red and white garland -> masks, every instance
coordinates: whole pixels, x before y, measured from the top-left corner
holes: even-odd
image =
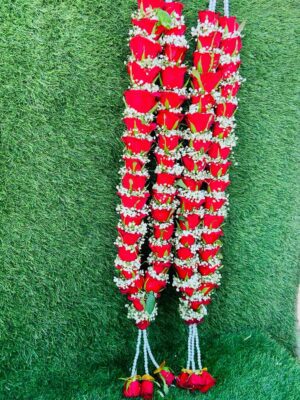
[[[194,66],[189,72],[192,86],[187,97],[184,79],[188,68],[183,63],[188,46],[184,35],[186,29],[182,15],[183,3],[160,0],[138,0],[138,10],[133,14],[129,42],[131,53],[127,63],[127,70],[132,84],[124,94],[126,106],[123,119],[126,129],[122,137],[125,147],[123,155],[124,166],[120,169],[121,181],[117,191],[122,203],[117,208],[120,218],[116,243],[118,253],[115,263],[118,274],[115,281],[122,294],[126,295],[128,300],[128,317],[134,320],[138,330],[136,351],[130,377],[126,379],[123,391],[124,397],[140,397],[151,400],[154,392],[154,383],[158,384],[162,394],[167,392],[175,377],[164,363],[159,366],[152,353],[147,336],[147,328],[157,315],[157,300],[168,281],[168,273],[173,262],[177,273],[172,283],[181,294],[179,311],[182,318],[189,325],[187,366],[176,379],[177,386],[188,390],[205,392],[216,382],[202,365],[197,327],[207,313],[206,306],[210,303],[213,290],[220,284],[221,257],[219,251],[222,245],[220,239],[228,201],[225,190],[229,183],[227,171],[231,163],[228,158],[235,143],[233,115],[237,107],[236,95],[242,81],[238,71],[240,63],[241,35],[235,17],[228,17],[228,2],[225,2],[225,17],[220,17],[214,11],[216,2],[211,0],[209,11],[199,11],[197,27],[192,30],[192,35],[196,36],[197,48],[193,55]],[[138,358],[142,347],[144,358],[144,376],[137,374]],[[155,367],[159,382],[149,373],[149,359]],[[182,105],[188,96],[191,101],[188,112],[184,115]],[[149,169],[154,157],[156,161],[154,176]],[[187,130],[179,127],[184,117],[187,124]]]

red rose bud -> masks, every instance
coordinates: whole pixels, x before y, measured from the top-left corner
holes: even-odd
[[[171,2],[165,3],[164,8],[165,11],[170,14],[175,13],[179,15],[180,16],[182,15],[183,7],[184,9],[184,4],[180,2],[176,1],[177,2]]]
[[[182,260],[186,260],[192,258],[194,255],[190,248],[182,247],[177,250],[177,257]]]
[[[162,150],[167,151],[171,151],[177,148],[177,147],[179,143],[180,136],[179,135],[167,136],[160,134],[158,137],[158,145]]]
[[[239,53],[242,47],[242,43],[240,35],[236,37],[229,38],[222,40],[221,45],[221,47],[224,53],[226,54],[235,55]]]
[[[171,167],[175,166],[176,162],[176,158],[173,158],[166,155],[165,154],[157,153],[154,152],[155,157],[158,165],[162,165],[167,167]]]
[[[203,73],[212,72],[218,67],[220,59],[220,54],[216,53],[206,52],[208,53],[203,53],[196,51],[193,54],[193,61],[194,65],[201,74]]]
[[[175,264],[175,268],[179,278],[183,280],[188,279],[186,278],[191,278],[194,273],[193,269],[190,267],[184,267],[176,265]]]
[[[180,228],[183,230],[192,230],[196,228],[199,224],[201,220],[199,215],[195,214],[190,214],[185,217],[181,217],[181,218],[179,221]]]
[[[132,38],[129,43],[129,46],[132,53],[134,57],[138,60],[142,60],[148,58],[154,59],[162,50],[161,46],[158,42],[154,42],[142,36],[138,35],[133,37]]]
[[[199,310],[200,306],[203,305],[203,301],[191,301],[189,304],[190,308],[195,311]]]
[[[208,282],[204,283],[202,283],[199,288],[199,292],[200,290],[205,296],[209,294],[212,290],[218,287],[218,285],[214,283]]]
[[[180,201],[181,203],[181,207],[182,211],[191,211],[195,209],[199,209],[201,206],[205,201],[205,199],[195,200],[191,200],[186,198],[182,196],[179,196]]]
[[[140,119],[136,118],[127,117],[123,119],[124,124],[125,122],[126,127],[129,132],[135,131],[139,133],[149,134],[150,133],[156,129],[156,125],[155,123],[147,124],[143,124]]]
[[[151,292],[157,293],[164,289],[166,285],[166,281],[164,280],[159,280],[146,273],[144,288],[146,292]]]
[[[138,272],[138,269],[130,271],[130,272],[125,270],[124,268],[123,270],[121,266],[116,266],[116,270],[117,268],[120,272],[120,275],[124,278],[128,280],[134,278]]]
[[[197,112],[195,113],[187,113],[186,116],[187,125],[193,133],[198,132],[202,132],[208,130],[211,126],[214,120],[214,115],[209,113],[201,113]]]
[[[176,92],[170,91],[163,91],[159,93],[160,103],[166,108],[179,108],[182,104],[186,98],[185,96],[177,94]]]
[[[156,66],[155,66],[151,68],[144,68],[140,66],[137,62],[129,62],[127,65],[127,70],[132,82],[137,83],[137,84],[141,82],[146,83],[153,83],[157,78],[160,72],[160,67]]]
[[[150,141],[146,139],[143,139],[137,138],[133,136],[124,136],[123,135],[122,140],[126,147],[126,149],[130,151],[135,154],[146,153],[150,151],[153,141],[153,140]]]
[[[216,72],[209,72],[201,74],[193,74],[192,77],[192,81],[195,88],[196,89],[202,89],[202,91],[209,93],[213,91],[213,90],[217,88],[222,78],[222,73],[218,71]]]
[[[164,173],[158,173],[156,176],[156,183],[159,185],[168,185],[173,186],[176,179],[176,177],[174,174]]]
[[[125,230],[119,227],[117,227],[117,229],[124,244],[129,245],[133,245],[137,243],[137,241],[141,238],[142,234],[140,233],[132,233]]]
[[[216,246],[215,248],[207,249],[199,249],[199,254],[201,258],[203,261],[207,261],[212,258],[217,254],[220,249],[220,246]]]
[[[196,96],[192,96],[191,101],[192,99],[192,104],[197,104],[199,108],[198,111],[202,113],[206,113],[207,112],[213,107],[215,103],[215,99],[214,98],[211,94],[207,93],[208,94],[204,94]]]
[[[174,62],[179,63],[183,62],[187,49],[186,47],[181,47],[171,44],[166,44],[164,48],[164,53],[170,62]]]
[[[191,140],[190,141],[190,147],[193,147],[194,150],[198,152],[205,153],[207,153],[209,149],[211,146],[212,142],[208,140],[197,139],[193,139]]]
[[[203,171],[206,166],[206,162],[205,159],[201,160],[194,161],[192,157],[188,155],[184,155],[182,158],[182,161],[184,165],[189,171],[193,171],[198,172]]]
[[[185,25],[181,25],[170,29],[166,29],[164,33],[166,35],[172,35],[181,36],[185,34],[186,30],[186,26]]]
[[[172,245],[173,244],[169,243],[162,245],[153,245],[150,241],[149,246],[149,247],[153,253],[154,253],[155,257],[160,258],[167,257],[170,255],[172,247]]]
[[[143,399],[144,400],[149,400],[153,399],[154,391],[154,384],[153,380],[142,380],[141,384],[141,388],[140,395]]]
[[[223,64],[224,65],[220,66],[219,71],[222,75],[223,79],[227,79],[233,74],[238,71],[239,68],[241,63],[239,62],[234,63],[232,62],[233,63]]]
[[[138,298],[134,298],[131,300],[133,305],[137,311],[144,311],[144,307],[145,308],[143,304],[142,304],[140,299]]]
[[[118,193],[121,199],[122,205],[128,208],[135,208],[139,210],[143,208],[145,205],[149,197],[150,196],[148,192],[144,192],[146,193],[141,193],[141,195],[139,196],[130,196]]]
[[[169,224],[167,227],[163,228],[162,228],[160,224],[155,225],[155,223],[153,227],[154,229],[154,237],[157,239],[168,240],[172,237],[174,230],[174,224]]]
[[[144,113],[146,113],[152,110],[157,103],[156,98],[153,93],[146,91],[148,90],[142,90],[130,89],[124,92],[124,94],[125,100],[127,105],[132,108],[139,112]]]
[[[129,172],[125,173],[122,179],[122,186],[127,189],[135,191],[140,190],[142,190],[145,186],[147,182],[147,176],[139,175],[135,175]]]
[[[137,328],[141,330],[145,330],[146,329],[150,326],[150,322],[145,320],[146,321],[142,321],[138,323],[136,323]]]
[[[204,181],[203,179],[199,180],[195,180],[187,176],[183,176],[182,179],[183,183],[187,186],[189,190],[194,191],[198,191],[200,190],[202,185]]]
[[[161,370],[160,374],[164,380],[167,386],[171,386],[175,378],[174,374],[171,371],[164,369],[162,370]]]
[[[228,118],[232,117],[237,107],[237,105],[229,102],[225,103],[222,103],[218,104],[216,111],[216,115],[219,116],[224,116]]]
[[[190,297],[195,293],[195,289],[187,287],[183,288],[180,288],[180,291]]]
[[[135,281],[126,289],[122,289],[122,288],[119,289],[122,294],[132,295],[137,293],[142,289],[144,281],[143,277],[137,277]]]
[[[134,378],[130,378],[125,382],[123,390],[123,396],[127,398],[135,398],[140,396],[141,386],[140,382]]]
[[[223,28],[227,30],[227,32],[232,33],[238,30],[239,26],[239,25],[236,20],[236,18],[235,16],[229,17],[223,16],[219,18],[219,25]]]
[[[193,235],[189,234],[182,236],[179,240],[179,241],[182,245],[186,247],[191,246],[195,243],[195,239]]]
[[[230,165],[231,165],[231,162],[219,163],[211,162],[210,165],[210,173],[215,177],[219,177],[226,174]]]
[[[128,262],[136,260],[138,256],[138,249],[136,246],[135,250],[132,251],[127,249],[123,246],[119,246],[121,247],[118,247],[118,255],[122,261]]]
[[[205,214],[203,220],[203,222],[204,226],[210,229],[216,229],[220,227],[220,226],[224,221],[224,216],[220,216],[216,215]]]
[[[164,273],[168,271],[168,270],[171,266],[171,262],[154,261],[152,265],[154,271],[158,274]]]
[[[123,159],[125,163],[125,167],[127,170],[131,170],[133,172],[137,172],[142,170],[145,164],[145,161],[141,160],[141,159],[129,156],[124,155],[123,158]]]
[[[218,122],[216,122],[213,129],[213,136],[216,137],[221,138],[219,139],[224,139],[229,136],[229,135],[232,130],[232,127],[222,128]]]
[[[202,384],[199,388],[199,390],[200,392],[205,393],[212,387],[216,384],[216,380],[206,371],[204,370],[202,373]]]
[[[216,232],[206,233],[202,233],[202,240],[207,244],[212,244],[216,242],[220,237],[223,233],[222,230],[220,230]]]
[[[181,88],[184,86],[184,80],[185,74],[187,70],[187,67],[183,66],[169,66],[164,69],[161,72],[162,85],[168,89]]]
[[[182,119],[183,119],[184,115],[179,113],[175,113],[168,110],[160,110],[157,115],[157,119],[156,120],[158,125],[168,130],[173,130],[177,129],[178,126]]]
[[[209,191],[213,191],[224,192],[229,185],[230,183],[230,181],[214,180],[207,180],[208,185],[208,189]]]
[[[153,190],[152,193],[152,198],[156,201],[161,204],[170,204],[174,201],[175,193],[173,194],[163,193],[156,190]]]
[[[198,389],[201,385],[203,381],[203,378],[202,380],[201,375],[194,373],[192,373],[189,378],[189,380],[188,382],[192,390],[194,390]]]
[[[163,26],[158,24],[158,21],[155,19],[145,18],[141,18],[143,19],[132,19],[132,23],[133,25],[138,27],[145,31],[149,35],[155,35],[156,40],[160,37],[164,30]]]
[[[190,387],[188,382],[189,380],[190,374],[189,374],[186,372],[182,372],[175,378],[176,380],[176,385],[181,388],[185,389],[189,389]]]
[[[204,11],[199,11],[198,14],[198,19],[201,23],[205,23],[206,21],[212,24],[216,25],[218,22],[219,14],[213,11],[206,10]]]
[[[168,222],[174,213],[174,211],[171,206],[169,209],[161,209],[163,210],[157,209],[152,209],[151,214],[153,219],[161,223]]]
[[[201,263],[198,267],[198,271],[199,271],[201,275],[206,276],[211,274],[215,272],[220,266],[220,265],[212,267],[207,266],[207,264],[201,265]],[[207,300],[203,301],[203,304],[209,304],[210,302],[210,298],[207,302]]]
[[[215,48],[219,48],[221,41],[222,37],[222,33],[218,31],[214,32],[211,32],[209,35],[205,36],[200,36],[198,37],[197,46],[198,49],[205,48],[208,50]]]
[[[209,156],[212,158],[218,158],[227,159],[231,151],[230,147],[220,147],[222,146],[218,143],[216,142],[212,144],[209,150]]]
[[[221,96],[226,98],[231,97],[232,97],[236,96],[238,92],[240,87],[240,83],[239,82],[235,82],[235,83],[231,85],[232,84],[226,84],[228,85],[221,86]]]

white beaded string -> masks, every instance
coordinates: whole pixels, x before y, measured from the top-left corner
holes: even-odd
[[[197,353],[197,357],[198,367],[201,371],[202,369],[201,354],[200,347],[198,331],[196,323],[194,326],[195,338],[196,347]]]
[[[190,355],[190,344],[191,334],[190,325],[189,327],[188,342],[187,341],[188,349],[188,357],[186,367],[186,369],[190,369],[191,358]]]
[[[214,11],[216,6],[216,0],[210,0],[209,3],[209,8],[208,6],[209,11]]]
[[[229,17],[229,0],[224,0],[224,15],[227,17]]]
[[[145,340],[145,331],[143,332],[144,340],[144,347],[143,345],[144,353],[144,366],[145,374],[149,375],[148,359],[147,344],[147,340]]]
[[[196,367],[195,366],[195,335],[194,329],[192,324],[191,327],[191,366],[193,371],[195,371]]]
[[[138,330],[138,334],[136,347],[136,351],[132,367],[131,372],[131,376],[135,376],[137,373],[137,364],[140,352],[141,342],[142,335],[142,331],[140,330]]]
[[[153,364],[156,368],[159,368],[159,365],[155,359],[153,354],[148,340],[147,332],[148,331],[144,330],[144,340],[146,343],[148,354]]]

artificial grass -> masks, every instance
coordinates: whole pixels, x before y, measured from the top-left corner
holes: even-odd
[[[123,109],[122,92],[128,84],[123,62],[128,54],[126,43],[131,11],[135,8],[135,1],[81,0],[65,1],[19,0],[0,2],[1,155],[0,220],[1,224],[0,281],[0,346],[1,350],[0,399],[68,399],[118,399],[119,384],[108,382],[107,375],[112,373],[112,379],[125,374],[133,354],[135,330],[125,316],[124,301],[112,282],[117,201],[115,190],[122,147],[120,140],[122,129],[121,117]],[[210,369],[219,376],[219,385],[207,398],[270,399],[297,398],[299,388],[293,383],[298,368],[284,348],[291,352],[295,343],[295,302],[298,273],[296,258],[297,241],[295,217],[297,206],[297,128],[295,87],[298,81],[296,51],[297,2],[236,0],[231,7],[240,20],[246,20],[242,73],[248,79],[240,93],[240,108],[237,114],[239,143],[235,156],[239,166],[231,170],[232,184],[230,188],[231,209],[225,232],[223,284],[209,310],[209,315],[201,331],[205,338],[220,336],[217,342],[208,342],[203,351]],[[171,360],[175,348],[181,361],[185,350],[184,328],[177,314],[177,296],[170,288],[162,298],[159,317],[149,332],[156,351],[164,347]],[[196,9],[206,3],[185,1],[188,26],[196,23]],[[264,336],[256,335],[248,350],[241,348],[242,337],[259,330]],[[282,371],[274,363],[274,356],[283,366]],[[270,334],[279,344],[266,339]],[[241,380],[235,376],[242,370]]]

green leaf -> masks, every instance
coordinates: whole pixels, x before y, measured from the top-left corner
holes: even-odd
[[[176,181],[176,186],[180,187],[184,189],[187,189],[187,187],[184,182],[180,179]]]
[[[150,315],[151,315],[154,309],[155,303],[155,297],[153,292],[150,292],[148,295],[146,302],[146,312]]]
[[[160,25],[164,26],[165,28],[170,29],[172,26],[172,19],[170,15],[165,11],[161,9],[157,9],[156,12],[156,14],[158,18]]]

